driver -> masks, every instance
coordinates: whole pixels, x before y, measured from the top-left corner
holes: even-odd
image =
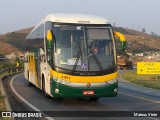
[[[98,47],[95,47],[91,49],[91,53],[95,55],[98,55],[99,51]]]

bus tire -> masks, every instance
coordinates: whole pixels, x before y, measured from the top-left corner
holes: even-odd
[[[43,74],[42,76],[42,89],[44,93],[44,96],[47,98],[52,98],[46,93],[45,88],[45,79]]]
[[[52,98],[45,92],[44,91],[44,96],[49,99]]]
[[[28,86],[32,87],[34,85],[30,82],[28,82]]]
[[[93,101],[98,101],[99,99],[99,97],[90,97],[89,100],[95,102]]]

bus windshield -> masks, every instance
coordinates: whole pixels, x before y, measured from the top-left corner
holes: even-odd
[[[106,26],[106,27],[87,25],[88,26],[82,25],[75,25],[71,24],[73,25],[54,25],[53,34],[54,32],[55,40],[55,48],[56,46],[54,53],[54,59],[53,61],[55,66],[61,68],[61,69],[77,71],[100,71],[109,69],[115,67],[115,49],[113,37],[111,28]]]

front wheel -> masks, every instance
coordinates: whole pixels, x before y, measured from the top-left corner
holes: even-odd
[[[50,98],[50,96],[46,93],[45,88],[45,79],[43,75],[42,80],[42,90],[44,91],[44,95],[46,98]]]
[[[91,101],[98,101],[99,99],[99,97],[92,97],[88,99]]]

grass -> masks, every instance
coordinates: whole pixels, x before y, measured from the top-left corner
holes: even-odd
[[[4,97],[1,93],[0,91],[0,112],[5,111],[5,108]]]
[[[4,111],[6,111],[6,107],[5,107],[5,101],[4,101],[4,98],[5,96],[2,95],[1,91],[0,91],[0,114]],[[6,118],[2,118],[2,117],[0,118],[0,120],[13,120],[13,118],[7,117]],[[0,75],[0,79],[3,78],[3,76],[8,75],[7,73],[4,73],[3,75]],[[0,86],[0,90],[1,90],[1,86]],[[0,116],[2,116],[0,115]]]
[[[6,111],[6,109],[5,109],[4,96],[2,95],[0,91],[0,114],[4,111]],[[7,117],[5,118],[0,117],[0,120],[13,120],[13,118]],[[0,115],[1,116],[1,115]]]
[[[5,111],[5,108],[4,97],[1,93],[1,91],[0,92],[0,112]],[[1,74],[0,77],[0,81],[2,77],[2,76]],[[0,85],[0,90],[1,90],[1,86]]]
[[[1,114],[3,111],[6,111],[5,107],[4,96],[1,94],[1,91],[0,91],[0,114]],[[5,118],[1,118],[2,120],[9,120]],[[0,80],[2,78],[2,76],[0,76]],[[1,86],[0,86],[0,90],[1,90]],[[1,115],[0,115],[1,116]]]
[[[156,79],[156,75],[140,75],[135,72],[137,71],[132,71],[130,72],[126,72],[126,73],[122,75],[122,78],[133,83],[141,85],[145,87],[153,88],[156,89],[160,90],[160,74]]]

